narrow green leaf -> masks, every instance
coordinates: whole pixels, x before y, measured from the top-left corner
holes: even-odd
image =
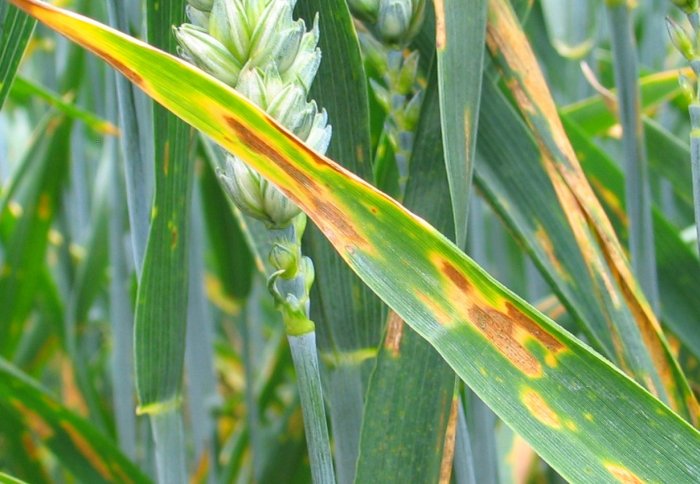
[[[132,302],[129,296],[130,282],[126,252],[124,245],[126,218],[126,202],[125,189],[116,140],[112,140],[107,152],[109,157],[111,180],[109,190],[109,260],[111,268],[109,286],[109,312],[113,342],[111,359],[112,379],[112,397],[117,438],[122,451],[132,458],[136,456],[136,418],[134,410],[135,400],[135,390],[133,352],[133,313]]]
[[[655,244],[661,301],[661,317],[666,325],[696,356],[700,357],[700,333],[697,319],[700,314],[700,298],[696,297],[695,281],[700,280],[700,264],[697,258],[665,219],[659,210],[654,210]],[[624,212],[620,210],[624,205],[624,183],[622,174],[615,164],[583,134],[582,130],[565,116],[563,121],[573,145],[580,155],[582,166],[603,203],[616,230],[624,241],[628,236],[629,226]]]
[[[137,274],[141,275],[149,228],[152,189],[148,183],[152,178],[147,162],[149,158],[145,141],[140,135],[147,130],[147,122],[137,110],[136,88],[130,84],[128,80],[118,73],[114,73],[119,125],[121,134],[119,138],[122,155],[126,188],[126,193],[133,256]],[[118,0],[107,0],[107,9],[110,26],[126,33],[130,32],[127,16],[127,11]]]
[[[628,215],[629,229],[628,245],[633,273],[639,282],[655,313],[659,313],[659,296],[654,245],[654,228],[652,223],[651,202],[647,156],[640,107],[640,97],[638,85],[638,66],[631,6],[624,2],[607,1],[607,11],[612,41],[613,63],[618,94],[618,107],[623,133],[622,141],[624,154],[625,188],[626,210]]]
[[[653,177],[662,177],[669,181],[673,187],[673,192],[679,200],[678,209],[688,213],[688,224],[692,218],[692,206],[693,208],[691,170],[689,161],[690,155],[688,144],[683,142],[654,120],[645,117],[644,121],[645,137],[647,142],[650,167]]]
[[[436,27],[436,43],[438,67],[438,78],[440,86],[440,112],[445,160],[453,209],[457,246],[464,248],[466,243],[468,207],[470,198],[481,90],[482,73],[485,47],[487,0],[442,0],[435,2]]]
[[[18,420],[24,426],[31,429],[73,475],[80,480],[86,482],[140,482],[144,483],[149,481],[136,466],[123,456],[112,442],[84,420],[61,405],[60,401],[49,394],[7,362],[0,358],[0,406],[5,417]]]
[[[562,2],[555,0],[543,0],[541,6],[546,24],[548,36],[552,45],[561,56],[576,60],[584,58],[595,46],[598,23],[600,0],[573,0]]]
[[[37,97],[43,100],[61,112],[74,119],[82,121],[91,129],[99,134],[106,134],[114,136],[119,135],[119,130],[111,123],[79,107],[73,103],[63,99],[57,94],[31,81],[21,77],[17,77],[11,91],[10,95],[11,99]]]
[[[76,270],[76,275],[71,296],[68,305],[68,317],[73,318],[78,328],[87,320],[89,311],[96,298],[103,287],[107,277],[108,245],[108,232],[109,210],[107,195],[108,178],[106,170],[97,181],[98,189],[96,193],[95,208],[92,219],[94,223],[91,227],[91,232],[85,250],[85,256],[81,260]]]
[[[465,395],[467,418],[470,431],[471,445],[474,450],[474,462],[478,463],[475,467],[475,477],[477,483],[490,484],[497,484],[501,482],[499,472],[497,458],[497,447],[495,430],[498,421],[497,417],[489,408],[473,391],[469,390]]]
[[[27,484],[23,481],[19,479],[2,472],[0,472],[0,483],[5,484]]]
[[[457,429],[456,433],[455,442],[454,460],[453,464],[454,472],[454,480],[456,484],[476,484],[475,469],[477,467],[470,441],[470,431],[467,425],[464,409],[460,398],[460,403],[457,409],[458,415]]]
[[[62,189],[68,172],[69,154],[69,136],[72,124],[61,115],[48,115],[37,128],[34,140],[21,163],[6,193],[0,215],[0,229],[4,251],[0,276],[0,304],[3,309],[0,327],[0,353],[7,356],[12,355],[23,332],[23,322],[30,312],[45,265],[45,256],[48,243],[48,233],[61,200]]]
[[[189,155],[191,136],[190,128],[162,107],[155,105],[153,113],[155,192],[151,214],[151,222],[137,298],[134,333],[136,382],[140,413],[150,414],[155,443],[156,464],[159,481],[168,484],[186,481],[186,463],[181,410],[181,393],[185,349],[189,285],[188,266],[189,225],[193,179],[193,166]],[[149,42],[168,52],[175,53],[177,44],[171,28],[184,20],[184,0],[163,1],[147,0],[146,15]]]
[[[570,115],[572,120],[578,123],[588,134],[603,134],[618,122],[614,103],[609,99],[599,94],[561,108],[562,114]],[[679,95],[681,91],[678,81],[678,70],[671,70],[650,74],[639,78],[639,85],[642,108],[646,111],[655,108],[660,104]],[[610,93],[613,98],[617,97],[617,91],[612,89]],[[686,75],[690,75],[690,69],[680,70]]]
[[[93,50],[119,68],[154,97],[261,172],[311,215],[345,260],[388,305],[439,351],[448,363],[505,422],[530,441],[536,451],[569,480],[590,482],[616,479],[683,482],[696,481],[700,475],[699,433],[654,397],[584,345],[489,276],[432,227],[328,159],[314,153],[234,91],[179,60],[86,19],[38,2],[13,0],[46,23]]]
[[[203,264],[204,256],[205,231],[202,213],[201,191],[195,190],[192,208],[193,215],[190,246],[190,254],[187,341],[185,358],[188,386],[188,400],[189,418],[194,446],[196,466],[206,461],[208,465],[207,479],[211,483],[216,482],[218,461],[216,451],[217,436],[216,421],[211,410],[211,402],[218,398],[216,372],[214,366],[214,344],[215,321],[212,316],[204,290],[205,269]]]
[[[21,60],[37,21],[15,7],[4,4],[0,8],[0,108],[2,108],[4,102],[10,90]]]

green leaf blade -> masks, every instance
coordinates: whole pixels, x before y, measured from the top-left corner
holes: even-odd
[[[440,87],[440,109],[443,140],[449,185],[452,200],[457,246],[464,247],[466,243],[468,206],[471,189],[480,101],[482,74],[485,47],[487,2],[483,0],[458,1],[446,0],[435,3],[438,76]]]
[[[36,21],[30,16],[15,7],[4,4],[2,10],[0,17],[0,108],[2,108],[4,102],[11,89],[16,73],[23,55],[36,25]]]

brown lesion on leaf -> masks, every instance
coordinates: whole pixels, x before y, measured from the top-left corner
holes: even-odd
[[[530,44],[510,4],[504,0],[489,1],[489,21],[487,25],[487,46],[494,56],[501,56],[508,72],[507,78],[512,78],[508,82],[522,110],[537,116],[551,127],[551,132],[557,145],[563,145],[568,144],[568,140],[557,139],[564,133],[557,110],[546,82]]]
[[[170,236],[170,248],[172,251],[176,250],[178,246],[179,236],[179,231],[177,226],[174,222],[170,221],[168,224],[168,229]]]
[[[365,159],[365,147],[363,144],[359,144],[355,146],[355,156],[356,160],[359,164],[363,164],[366,160]]]
[[[387,320],[387,331],[384,343],[384,347],[388,350],[392,357],[397,358],[400,354],[400,349],[405,322],[394,311],[390,311]]]
[[[53,203],[51,198],[49,194],[44,192],[40,194],[38,201],[37,211],[37,215],[40,220],[45,221],[51,217],[53,213]]]
[[[583,208],[563,177],[558,172],[554,162],[547,151],[541,148],[543,165],[549,177],[563,211],[566,217],[580,251],[594,283],[602,282],[605,290],[598,289],[601,296],[609,297],[614,307],[619,308],[622,302],[604,259],[599,248],[595,237],[596,233],[589,228],[589,220]],[[607,321],[610,326],[612,321]]]
[[[121,60],[104,50],[98,49],[95,45],[91,44],[90,49],[94,51],[98,55],[120,72],[133,83],[146,90],[147,83],[142,76],[132,69],[124,64]]]
[[[530,377],[538,377],[542,375],[542,366],[540,361],[526,346],[527,341],[533,339],[537,341],[551,354],[555,354],[565,349],[564,345],[551,335],[546,332],[509,302],[505,302],[507,310],[505,313],[493,308],[487,307],[472,306],[468,312],[470,321],[499,352],[504,356],[517,368]]]
[[[268,159],[286,174],[289,179],[293,180],[296,190],[288,186],[277,185],[288,198],[307,211],[328,238],[337,243],[343,241],[345,246],[349,243],[355,246],[368,247],[367,241],[348,220],[348,216],[329,200],[336,198],[333,193],[315,181],[288,161],[284,156],[236,119],[230,116],[224,116],[224,120],[239,140],[252,151]],[[306,150],[309,158],[318,159],[319,157],[303,144],[294,138],[295,142]],[[293,139],[292,135],[283,131],[284,135]],[[325,163],[329,168],[336,169],[332,165]]]
[[[147,84],[141,75],[140,75],[106,50],[100,47],[99,43],[95,41],[88,41],[86,38],[88,29],[85,28],[85,20],[77,19],[67,15],[54,6],[30,0],[11,0],[15,5],[77,43],[91,51],[102,58],[134,83],[142,87]]]
[[[445,301],[441,304],[424,297],[420,299],[433,313],[440,324],[449,327],[466,321],[471,324],[507,359],[517,368],[525,374],[534,378],[541,376],[543,371],[541,361],[527,348],[527,344],[533,340],[539,343],[545,350],[544,359],[550,367],[556,366],[557,354],[566,350],[566,346],[525,314],[511,302],[504,299],[500,309],[476,290],[464,273],[450,261],[438,256],[434,261],[449,284],[445,289]]]
[[[441,269],[442,273],[448,277],[456,287],[465,292],[470,290],[471,286],[469,282],[465,276],[450,262],[446,260],[441,260]]]
[[[671,366],[663,341],[663,335],[658,322],[632,274],[628,261],[607,216],[586,179],[558,116],[553,100],[533,52],[508,2],[504,0],[490,1],[487,43],[491,51],[502,58],[507,77],[517,78],[517,89],[522,90],[522,95],[515,94],[522,111],[526,113],[527,122],[533,128],[542,152],[548,154],[543,159],[552,166],[547,166],[551,180],[556,182],[551,173],[557,172],[566,188],[579,206],[576,212],[581,212],[598,242],[610,272],[620,286],[624,300],[632,311],[663,383],[671,406],[692,418],[685,400],[682,378]],[[537,112],[531,116],[528,107],[522,105],[523,99],[537,108]],[[609,284],[609,276],[605,271],[601,273],[604,283]],[[614,303],[618,291],[614,290],[610,292]]]
[[[455,396],[453,396],[448,420],[444,436],[443,453],[440,467],[439,484],[450,484],[455,451],[455,447],[457,428],[459,405],[459,399]]]
[[[147,88],[148,82],[138,73],[130,67],[129,67],[117,57],[111,54],[108,50],[101,48],[99,43],[95,42],[88,42],[84,40],[85,36],[84,32],[73,29],[67,22],[64,27],[71,33],[59,28],[59,30],[73,38],[77,42],[92,51],[120,72],[129,80],[149,93]]]

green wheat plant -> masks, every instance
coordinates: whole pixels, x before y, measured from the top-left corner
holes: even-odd
[[[167,0],[48,3],[37,0],[0,0],[0,482],[341,482],[523,483],[528,482],[695,482],[699,481],[700,302],[694,282],[700,279],[697,245],[696,95],[697,5],[680,2],[694,33],[670,23],[671,40],[657,33],[666,16],[679,16],[672,2],[539,3],[510,0]]]

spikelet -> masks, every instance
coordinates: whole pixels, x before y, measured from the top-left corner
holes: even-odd
[[[425,0],[348,0],[348,4],[353,13],[358,19],[362,20],[380,41],[393,47],[400,47],[408,45],[421,28],[425,12]]]
[[[320,110],[314,100],[307,102],[308,92],[320,64],[321,53],[317,46],[319,37],[318,17],[308,32],[304,20],[293,20],[292,16],[295,0],[188,0],[187,12],[190,23],[175,29],[181,56],[240,92],[318,152],[325,153],[330,141],[331,131],[325,110]],[[230,197],[243,212],[265,222],[270,229],[287,227],[300,210],[275,187],[235,156],[227,154],[226,161],[217,172]]]

